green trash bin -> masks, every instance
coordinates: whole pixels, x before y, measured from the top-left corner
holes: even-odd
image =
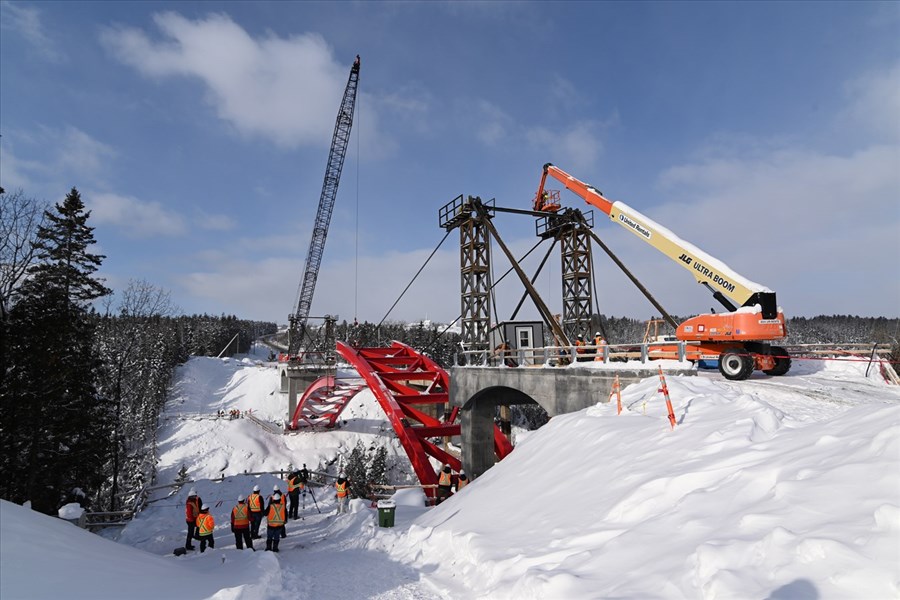
[[[378,514],[378,523],[379,527],[394,527],[396,505],[393,500],[379,500],[377,504]]]

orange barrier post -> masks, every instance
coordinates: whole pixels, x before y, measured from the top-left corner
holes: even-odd
[[[616,374],[615,379],[610,395],[609,400],[611,401],[613,393],[615,393],[617,397],[617,414],[621,414],[622,409],[619,376]]]
[[[676,421],[672,405],[670,399],[667,386],[661,367],[658,367],[659,371],[659,377],[661,384],[661,386],[658,391],[663,393],[665,398],[668,411],[668,417],[673,430],[675,427]]]

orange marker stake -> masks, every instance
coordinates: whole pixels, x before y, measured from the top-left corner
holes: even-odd
[[[613,393],[615,393],[617,397],[617,414],[621,414],[622,410],[621,397],[619,377],[620,376],[616,375],[614,383],[612,389],[610,393],[610,401],[611,401]]]
[[[658,391],[662,392],[664,395],[668,411],[668,417],[673,430],[675,427],[676,421],[672,405],[670,399],[667,386],[661,367],[658,367],[661,386]]]

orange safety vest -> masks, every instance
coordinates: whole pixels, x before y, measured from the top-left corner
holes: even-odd
[[[186,520],[189,521],[196,521],[199,515],[200,511],[200,499],[196,496],[192,496],[187,499],[185,508]]]
[[[262,512],[262,499],[260,493],[252,493],[248,498],[248,502],[249,508],[251,512]]]
[[[200,536],[209,535],[213,533],[215,523],[212,515],[208,514],[201,514],[199,517],[198,515],[196,524],[198,528]]]
[[[299,482],[299,478],[295,476],[287,480],[288,486],[288,491],[291,492],[295,490],[303,487],[301,483]]]
[[[460,478],[457,483],[457,490],[459,490],[466,486],[469,482],[468,479],[464,479]]]
[[[582,354],[586,352],[586,348],[583,347],[587,345],[586,344],[583,340],[576,340],[575,344],[577,348],[576,347],[576,352],[580,354]]]
[[[346,482],[343,484],[337,483],[335,484],[338,498],[342,498],[348,496],[348,486]]]
[[[451,473],[446,472],[442,470],[440,474],[439,481],[439,485],[442,486],[451,487],[452,483]]]
[[[268,526],[282,526],[285,522],[285,508],[283,504],[271,503],[267,517]]]
[[[248,507],[244,504],[240,503],[233,508],[232,515],[232,522],[235,527],[244,527],[249,525]]]

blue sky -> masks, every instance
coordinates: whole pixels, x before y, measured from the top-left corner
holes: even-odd
[[[544,163],[550,161],[654,219],[750,279],[774,289],[787,316],[829,314],[900,316],[900,4],[869,2],[639,3],[113,2],[3,2],[0,11],[0,185],[55,203],[76,185],[90,210],[109,286],[121,291],[130,279],[143,279],[167,289],[183,312],[223,313],[282,322],[293,312],[338,106],[355,54],[362,56],[358,110],[311,314],[334,313],[345,319],[380,321],[442,237],[437,210],[460,193],[495,198],[500,206],[529,208]],[[685,272],[596,213],[596,230],[671,313],[685,315],[706,311],[715,301]],[[458,235],[454,232],[389,317],[452,321],[459,313]],[[645,319],[655,312],[609,261],[597,261],[600,310]],[[502,236],[521,255],[536,242],[531,218],[503,215],[494,220]],[[555,257],[537,285],[555,312],[560,310],[559,259]],[[508,319],[522,288],[514,284],[498,286],[498,317]],[[564,204],[586,209],[579,197],[563,192]],[[507,269],[498,253],[496,274]]]

